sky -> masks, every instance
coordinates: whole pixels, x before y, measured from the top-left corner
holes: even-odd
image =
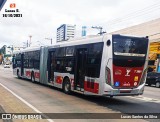
[[[45,38],[52,38],[54,43],[56,43],[56,31],[59,26],[63,24],[69,24],[76,25],[76,37],[81,37],[82,26],[87,26],[87,35],[96,35],[99,31],[90,27],[95,26],[102,26],[104,31],[108,33],[111,32],[135,25],[158,18],[160,18],[160,0],[7,0],[7,1],[3,8],[0,12],[0,49],[4,45],[10,46],[11,45],[18,46],[22,46],[26,44],[27,40],[30,40],[29,36],[32,35],[31,42],[33,46],[38,44],[45,45],[50,45],[50,40],[46,40]],[[19,9],[19,14],[22,14],[22,17],[13,18],[11,17],[3,17],[3,14],[7,14],[6,9],[11,11],[10,4],[15,2],[16,8],[14,9]]]

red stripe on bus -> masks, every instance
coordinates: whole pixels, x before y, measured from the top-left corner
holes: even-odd
[[[30,71],[26,71],[26,76],[30,77],[31,76],[31,72]]]
[[[40,78],[40,73],[39,72],[35,72],[34,74],[35,78]]]
[[[85,81],[84,84],[84,90],[90,92],[98,94],[99,88],[99,84],[95,82]]]
[[[144,68],[144,66],[138,67],[122,67],[113,65],[113,74],[114,86],[117,88],[131,88],[136,87],[134,88],[138,87],[138,85],[141,79]],[[117,85],[116,87],[116,83],[120,83]]]

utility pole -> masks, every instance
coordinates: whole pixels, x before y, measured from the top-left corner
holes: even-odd
[[[29,35],[30,40],[29,44],[29,48],[31,45],[31,41],[32,35]]]
[[[27,43],[26,46],[29,47],[29,44],[27,39]]]
[[[12,56],[13,54],[13,49],[14,51],[13,45],[11,45],[12,47],[11,46]]]
[[[107,32],[102,31],[103,29],[103,27],[99,26],[92,26],[93,29],[98,29],[99,31],[99,33],[98,34],[102,35]]]

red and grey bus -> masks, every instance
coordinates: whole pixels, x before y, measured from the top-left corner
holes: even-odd
[[[29,79],[33,82],[39,82],[42,84],[49,85],[63,89],[65,93],[69,93],[72,91],[77,92],[88,95],[111,96],[120,96],[127,95],[125,96],[138,95],[143,94],[146,78],[147,69],[148,61],[147,62],[148,55],[148,51],[149,41],[147,37],[139,37],[129,36],[116,34],[112,35],[106,34],[102,36],[84,38],[77,40],[62,42],[60,42],[53,46],[42,47],[30,49],[26,49],[20,52],[16,53],[13,62],[13,68],[14,74],[21,78],[25,78]]]

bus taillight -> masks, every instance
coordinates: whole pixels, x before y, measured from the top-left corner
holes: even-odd
[[[111,85],[111,73],[109,68],[107,66],[106,69],[106,83],[110,85]]]

